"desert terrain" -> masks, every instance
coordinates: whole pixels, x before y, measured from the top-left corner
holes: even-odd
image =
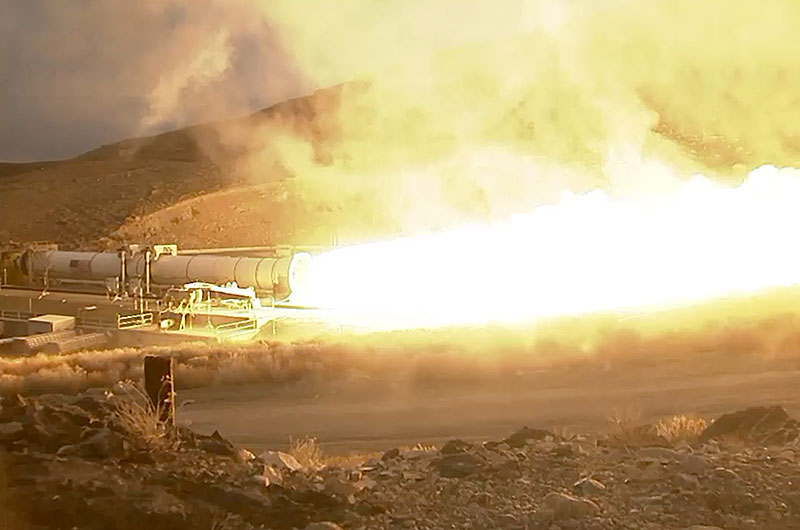
[[[331,282],[340,302],[371,300],[357,310],[392,319],[397,299],[430,322],[354,331],[334,319],[315,327],[282,320],[246,342],[193,343],[0,356],[0,530],[100,529],[319,530],[585,529],[678,530],[800,529],[800,254],[794,253],[800,172],[798,7],[792,2],[679,1],[629,2],[537,2],[514,31],[492,2],[470,14],[438,1],[432,14],[410,1],[399,13],[352,9],[294,6],[271,12],[257,2],[221,3],[194,18],[166,12],[165,25],[200,23],[181,46],[145,49],[142,69],[153,75],[139,95],[121,94],[146,110],[123,129],[135,132],[62,160],[0,162],[0,250],[18,251],[35,242],[56,243],[61,250],[114,251],[125,245],[177,244],[182,250],[274,245],[349,248],[411,236],[429,237],[416,255],[382,261],[370,284],[343,266]],[[267,86],[259,81],[239,92],[225,75],[249,69],[246,59],[266,41],[281,46],[258,76],[294,75],[304,90],[274,105],[238,105],[226,114],[228,98],[213,98],[215,83],[247,101]],[[170,357],[174,364],[175,414],[164,421],[142,390],[145,356]],[[563,205],[564,216],[491,245],[494,231],[544,206]],[[673,287],[691,302],[630,307],[618,299],[647,290],[669,299]],[[46,284],[33,294],[52,312],[68,302]],[[481,324],[434,313],[489,307]],[[594,296],[586,311],[563,313],[547,307]],[[437,236],[462,227],[476,228],[453,247]],[[82,104],[110,87],[72,85]],[[120,84],[140,75],[109,50],[102,63],[126,65]],[[508,313],[540,304],[536,320]],[[436,290],[453,277],[465,278],[456,291]],[[72,292],[71,305],[93,304],[95,298]],[[637,231],[636,219],[655,220],[653,232]],[[449,252],[462,258],[449,268],[438,267]],[[603,225],[604,214],[623,223]]]
[[[552,362],[528,373],[495,377],[467,368],[419,373],[416,379],[383,373],[379,380],[309,362],[303,375],[296,365],[288,378],[262,373],[265,382],[179,390],[178,428],[173,431],[154,420],[141,391],[129,383],[81,391],[76,394],[5,395],[0,410],[0,497],[7,508],[0,517],[6,528],[50,528],[52,519],[83,528],[263,528],[320,530],[390,528],[442,529],[447,528],[660,528],[690,529],[800,528],[797,486],[798,436],[796,380],[800,370],[799,358],[730,360],[712,355],[703,361],[683,358],[664,363],[639,358],[572,363]],[[395,357],[392,368],[402,368],[402,360]],[[725,359],[725,369],[711,369]]]

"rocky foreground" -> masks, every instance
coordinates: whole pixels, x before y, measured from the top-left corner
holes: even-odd
[[[64,528],[97,529],[244,529],[255,528],[320,530],[351,529],[681,529],[722,528],[783,529],[800,528],[800,449],[797,424],[779,407],[749,409],[724,416],[696,433],[677,423],[669,430],[619,423],[611,432],[600,435],[574,435],[524,428],[501,441],[478,443],[452,440],[440,448],[395,449],[378,458],[336,466],[301,461],[289,454],[271,451],[258,456],[232,445],[218,434],[203,436],[184,428],[168,429],[123,394],[92,392],[77,396],[7,397],[0,404],[0,528],[11,530]]]

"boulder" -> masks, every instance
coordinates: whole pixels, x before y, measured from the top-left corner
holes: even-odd
[[[688,455],[681,461],[680,466],[684,472],[696,475],[702,474],[707,469],[708,465],[705,459],[697,455],[692,454]]]
[[[698,478],[690,474],[678,473],[674,478],[673,482],[675,486],[681,490],[690,491],[696,490],[699,486],[699,482]]]
[[[25,432],[22,423],[15,421],[11,422],[5,423],[0,423],[0,444],[7,443],[12,443],[23,439]]]
[[[700,433],[699,440],[703,442],[717,438],[732,437],[751,442],[756,442],[768,437],[773,433],[782,429],[790,419],[783,407],[777,406],[769,407],[754,407],[722,415],[710,425]]]
[[[109,429],[105,428],[95,433],[86,440],[75,447],[75,453],[84,458],[101,458],[99,459],[111,458],[118,459],[126,457],[130,451],[130,447],[127,441],[122,438],[119,434]],[[68,446],[63,446],[58,450],[70,455],[71,451],[63,449]]]
[[[4,397],[0,400],[0,423],[4,422],[15,421],[28,413],[33,408],[28,400],[17,394]]]
[[[385,462],[386,461],[396,458],[400,456],[400,451],[398,448],[394,448],[387,451],[382,455],[381,460]]]
[[[303,466],[290,454],[278,451],[267,451],[258,456],[267,466],[270,466],[281,472],[286,471],[299,471],[303,469]]]
[[[331,495],[344,499],[348,499],[360,491],[359,488],[352,483],[335,477],[327,477],[323,484],[325,492]]]
[[[236,456],[237,454],[236,450],[232,443],[222,437],[219,432],[215,430],[211,436],[195,435],[195,441],[197,448],[209,453],[224,456]]]
[[[557,492],[552,492],[545,497],[542,503],[545,510],[555,519],[567,519],[584,517],[594,515],[600,511],[599,506],[595,503],[589,500]]]
[[[462,478],[474,474],[480,469],[481,461],[473,455],[468,453],[461,453],[446,456],[434,462],[433,465],[442,477],[449,478]]]
[[[474,445],[465,441],[460,439],[453,439],[445,443],[440,450],[441,455],[449,455],[468,452]]]
[[[515,448],[523,447],[532,441],[541,440],[545,439],[547,437],[552,435],[549,431],[538,429],[532,429],[526,426],[512,434],[502,442],[505,443],[509,446]]]
[[[267,486],[271,484],[280,485],[283,483],[283,477],[280,471],[270,465],[264,465],[262,473],[259,476],[264,482]]]
[[[241,448],[236,452],[237,460],[242,463],[246,463],[255,460],[256,456],[250,451],[244,448]]]

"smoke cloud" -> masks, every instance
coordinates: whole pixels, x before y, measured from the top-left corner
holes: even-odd
[[[800,21],[800,5],[790,0],[769,3],[671,0],[603,2],[536,0],[497,3],[442,0],[435,2],[324,3],[269,2],[262,5],[300,71],[318,86],[355,78],[361,82],[343,87],[336,99],[321,99],[306,128],[315,134],[276,134],[273,125],[244,134],[253,153],[253,179],[261,183],[276,163],[296,177],[294,188],[311,211],[326,211],[344,239],[359,240],[371,232],[411,233],[451,226],[467,220],[502,218],[554,199],[563,188],[581,191],[603,186],[619,194],[653,194],[698,171],[734,183],[762,164],[788,166],[800,164],[800,112],[795,89],[800,81],[800,40],[795,30]]]

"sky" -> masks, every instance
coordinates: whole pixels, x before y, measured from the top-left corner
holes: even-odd
[[[285,99],[308,93],[313,88],[283,48],[266,17],[252,15],[252,8],[245,3],[204,0],[195,2],[164,0],[0,0],[0,161],[22,161],[66,158],[127,137],[164,131],[182,125],[241,115]]]

